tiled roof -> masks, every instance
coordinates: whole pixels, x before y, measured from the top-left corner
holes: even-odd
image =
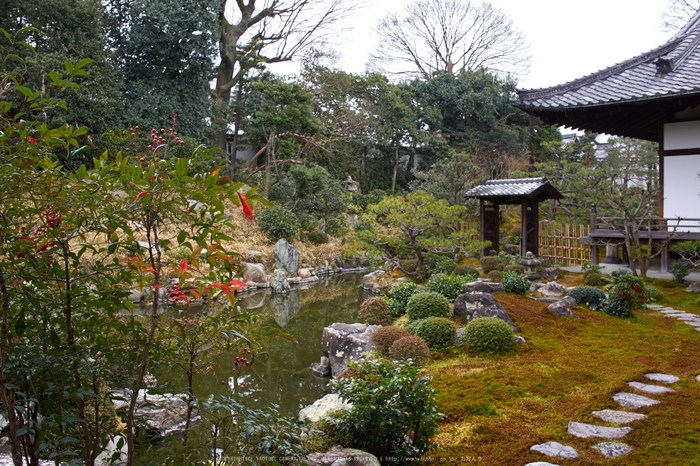
[[[519,101],[514,102],[516,106],[525,109],[546,109],[581,108],[608,105],[617,103],[642,101],[700,93],[700,10],[690,22],[665,44],[651,51],[582,78],[560,85],[544,89],[518,90]]]
[[[538,178],[513,179],[503,180],[490,180],[479,186],[473,188],[466,192],[464,198],[471,198],[476,197],[480,198],[489,197],[527,197],[533,194],[541,188],[550,186],[545,176]]]

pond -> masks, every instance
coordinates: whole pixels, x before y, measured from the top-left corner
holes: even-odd
[[[231,369],[235,367],[236,357],[242,357],[240,353],[225,354],[216,361],[216,370],[197,376],[194,382],[194,395],[202,401],[218,395],[230,396],[234,386],[239,399],[252,408],[261,408],[273,403],[279,405],[281,414],[296,417],[300,409],[312,403],[329,392],[328,380],[317,379],[310,374],[310,365],[322,358],[321,339],[324,328],[336,322],[355,322],[362,302],[371,295],[364,291],[361,284],[362,274],[355,273],[323,277],[314,285],[295,288],[286,295],[272,294],[267,288],[248,293],[242,293],[237,296],[236,305],[259,316],[258,323],[278,329],[286,328],[288,333],[296,339],[296,343],[287,339],[272,340],[264,353],[256,355],[250,367],[238,366],[234,380]],[[185,386],[185,377],[172,369],[155,374],[161,383],[166,378],[175,390]]]

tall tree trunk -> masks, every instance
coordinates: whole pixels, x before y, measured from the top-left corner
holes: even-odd
[[[236,104],[235,113],[234,130],[230,158],[231,163],[230,168],[230,176],[231,180],[234,180],[235,172],[235,167],[237,152],[237,148],[239,136],[239,131],[241,120],[241,105],[243,93],[241,83],[239,83],[236,95]]]
[[[392,192],[396,190],[395,189],[397,174],[399,162],[399,151],[398,144],[395,151],[395,162],[393,171],[392,182],[391,188]]]

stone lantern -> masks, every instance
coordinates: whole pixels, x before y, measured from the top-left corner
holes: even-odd
[[[518,263],[524,266],[524,275],[529,279],[536,279],[541,277],[536,270],[538,266],[542,265],[541,261],[538,260],[532,252],[527,252],[524,259]]]

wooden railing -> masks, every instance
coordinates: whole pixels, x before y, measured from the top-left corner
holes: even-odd
[[[540,222],[539,227],[539,258],[545,258],[555,263],[565,265],[582,265],[590,262],[590,247],[579,242],[579,238],[586,236],[589,229],[588,225],[577,225],[549,222]]]
[[[694,218],[651,218],[643,219],[643,223],[639,231],[666,232],[700,232],[700,219]],[[592,216],[592,222],[595,226],[594,230],[613,230],[617,227],[623,227],[624,218],[620,217],[602,217]]]

